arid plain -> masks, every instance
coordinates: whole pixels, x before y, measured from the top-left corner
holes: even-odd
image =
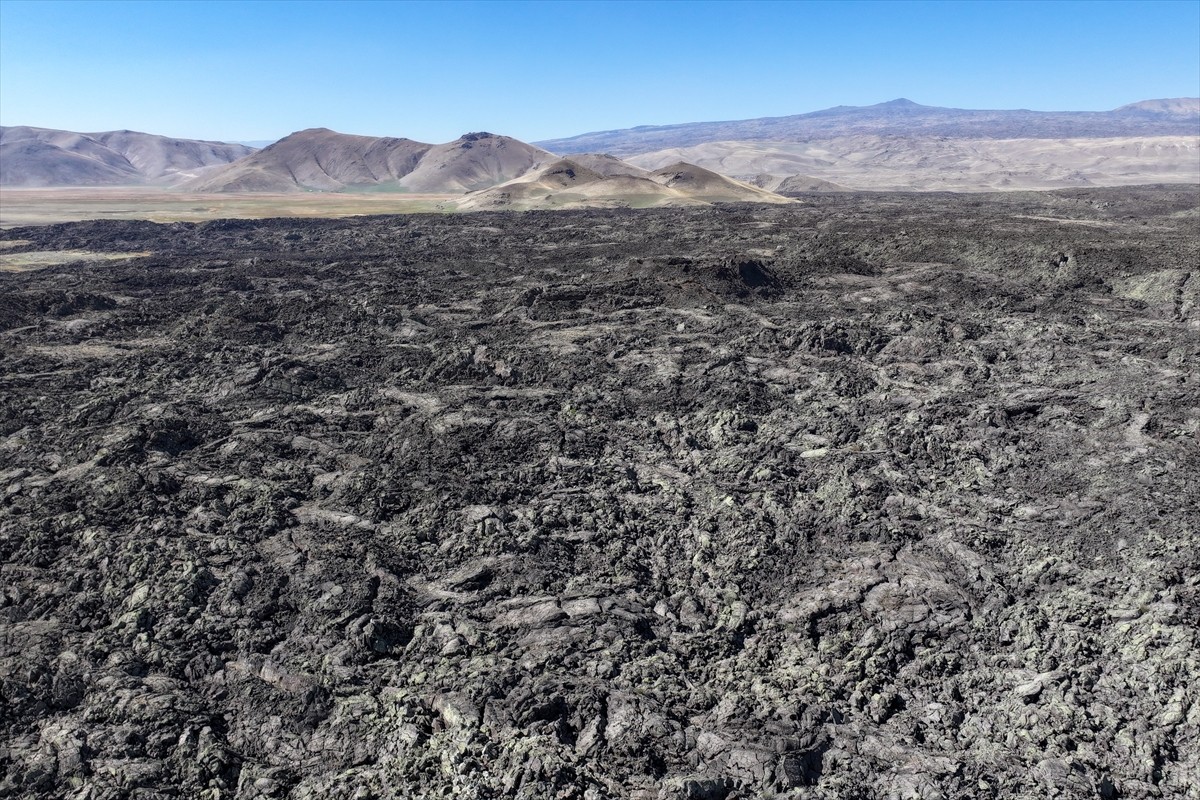
[[[81,220],[148,220],[158,222],[196,222],[226,218],[254,219],[272,217],[336,217],[359,215],[434,212],[447,208],[458,196],[447,194],[426,195],[391,193],[253,193],[235,194],[187,193],[152,187],[65,187],[32,189],[0,188],[0,229]]]

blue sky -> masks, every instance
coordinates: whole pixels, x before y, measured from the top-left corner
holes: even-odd
[[[903,97],[934,106],[1099,111],[1142,99],[1200,95],[1200,0],[1077,2],[618,2],[245,2],[0,0],[0,122],[89,131],[127,128],[174,136],[231,140],[272,140],[305,127],[322,126],[349,133],[403,136],[430,142],[448,141],[469,130],[487,130],[533,140],[636,125],[788,115],[839,105],[863,105]]]

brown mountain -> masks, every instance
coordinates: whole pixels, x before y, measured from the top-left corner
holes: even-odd
[[[714,202],[752,202],[783,203],[789,201],[778,195],[716,174],[693,165],[680,163],[653,173],[625,163],[610,156],[585,155],[578,158],[560,159],[512,180],[471,194],[456,206],[460,210],[602,207],[647,207],[705,205]]]
[[[180,139],[124,130],[98,133],[82,133],[24,126],[0,127],[0,185],[14,187],[91,186],[136,185],[152,182],[171,181],[198,169],[231,162],[253,152],[253,148],[220,142]]]
[[[761,173],[746,181],[752,185],[784,195],[826,192],[838,192],[849,191],[844,187],[829,181],[802,174],[797,174],[783,177],[766,173]]]
[[[433,145],[402,138],[355,136],[320,128],[297,132],[236,162],[214,169],[182,185],[185,189],[202,192],[264,192],[333,191],[370,189],[443,194],[459,194],[495,185],[527,173],[531,168],[554,158],[550,153],[512,138],[488,133],[470,133],[448,144]]]
[[[305,190],[338,191],[351,187],[363,187],[395,182],[412,172],[432,146],[404,138],[374,137],[343,134],[324,128],[314,128],[294,133],[237,161],[206,173],[184,184],[182,188],[204,192],[289,192]]]
[[[782,198],[768,191],[717,173],[694,164],[680,161],[661,168],[651,173],[651,179],[665,187],[708,202],[741,202],[745,201],[768,202],[785,202]]]
[[[467,134],[452,142],[432,147],[414,170],[399,182],[400,186],[409,191],[435,193],[461,193],[487,188],[523,175],[539,165],[556,159],[551,153],[534,146],[509,137],[482,132]]]
[[[604,176],[627,175],[644,178],[650,178],[651,172],[647,170],[608,154],[577,154],[570,157],[571,161],[594,171]]]

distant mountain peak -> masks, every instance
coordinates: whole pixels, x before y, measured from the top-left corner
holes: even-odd
[[[636,127],[622,130],[598,131],[565,138],[541,141],[534,144],[560,155],[591,152],[610,152],[621,157],[707,143],[734,141],[808,141],[854,135],[913,137],[941,137],[957,139],[1016,139],[1107,138],[1130,136],[1195,135],[1200,129],[1196,99],[1180,98],[1141,101],[1111,112],[1033,111],[1029,110],[963,109],[924,105],[906,98],[898,98],[873,105],[836,107],[788,116]]]
[[[1118,113],[1138,112],[1193,117],[1200,113],[1200,98],[1165,98],[1146,100],[1125,105],[1115,110]]]

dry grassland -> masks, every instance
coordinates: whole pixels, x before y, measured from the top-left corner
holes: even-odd
[[[401,213],[449,211],[451,195],[381,193],[223,194],[187,194],[156,189],[129,187],[117,188],[0,189],[0,229],[94,219],[143,219],[158,222],[190,221],[195,222],[221,218],[330,217]]]

